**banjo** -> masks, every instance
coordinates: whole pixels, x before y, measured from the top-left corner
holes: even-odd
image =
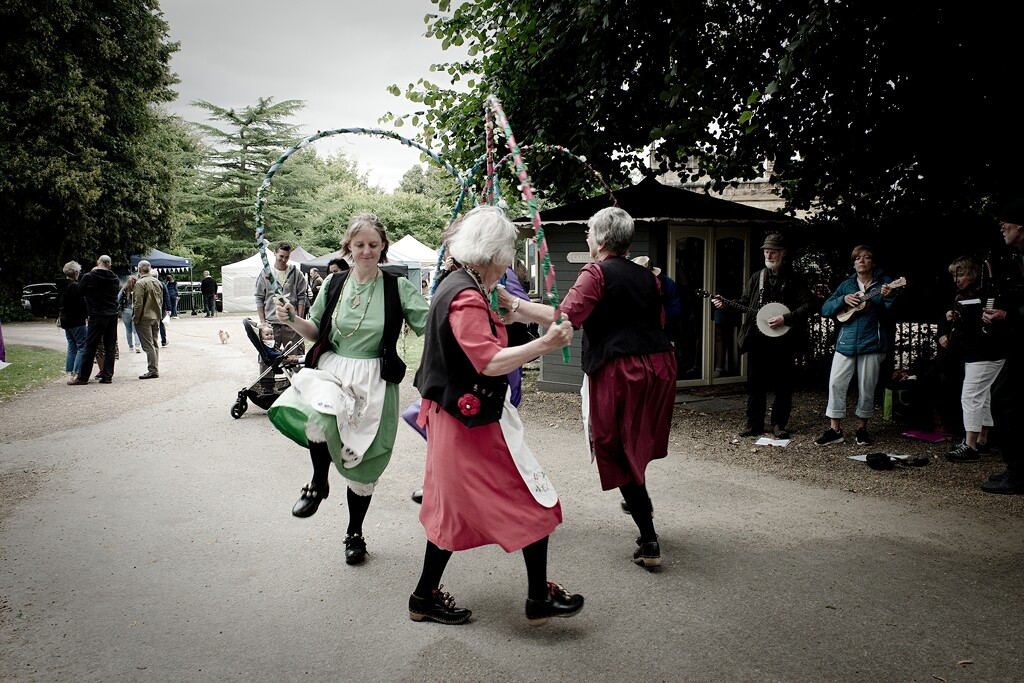
[[[783,303],[771,302],[765,304],[758,309],[753,308],[736,301],[731,300],[704,290],[697,290],[697,294],[706,298],[716,298],[723,303],[728,306],[754,316],[757,328],[767,337],[778,337],[787,333],[791,327],[785,324],[775,328],[770,327],[767,322],[770,318],[787,315],[790,311]]]

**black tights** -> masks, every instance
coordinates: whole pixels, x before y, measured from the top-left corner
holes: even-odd
[[[312,482],[319,486],[327,483],[332,460],[326,442],[310,442],[309,447],[313,468]],[[348,487],[347,492],[347,501],[350,513],[347,534],[355,534],[362,535],[362,526],[370,504],[372,496],[359,496]]]
[[[528,582],[528,597],[535,600],[544,600],[548,594],[546,567],[548,536],[523,548],[522,552],[526,566]],[[424,557],[423,569],[414,594],[423,598],[429,597],[439,587],[442,576],[447,564],[453,553],[443,549],[428,541]]]
[[[630,511],[632,517],[639,530],[642,541],[653,541],[657,538],[652,517],[653,507],[645,484],[630,483],[620,487],[620,491]]]

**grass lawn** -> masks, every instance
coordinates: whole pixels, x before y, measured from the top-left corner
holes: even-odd
[[[64,365],[66,353],[30,347],[6,346],[6,362],[10,364],[0,371],[0,403],[18,394],[46,383],[53,379],[64,375]]]

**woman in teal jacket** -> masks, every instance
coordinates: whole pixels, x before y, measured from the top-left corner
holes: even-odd
[[[858,245],[851,253],[855,273],[840,284],[822,307],[821,317],[836,316],[838,327],[835,352],[830,375],[828,404],[825,413],[830,420],[830,427],[815,443],[821,446],[844,442],[841,420],[846,416],[846,393],[855,370],[858,378],[858,399],[855,411],[859,423],[855,435],[857,446],[873,443],[866,429],[868,420],[873,415],[875,390],[882,361],[891,347],[885,319],[894,299],[890,278],[874,265],[873,250],[865,245]]]

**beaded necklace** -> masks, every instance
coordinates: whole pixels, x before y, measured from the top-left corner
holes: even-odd
[[[350,332],[346,334],[340,334],[340,325],[338,320],[339,312],[335,312],[335,322],[338,326],[340,339],[347,339],[351,337],[360,329],[369,307],[372,301],[377,281],[380,274],[378,268],[378,273],[374,277],[371,288],[361,315],[354,329]],[[346,279],[345,286],[346,290],[350,282],[354,281],[354,277],[350,276]],[[355,299],[353,306],[354,309],[358,304],[358,298]],[[345,292],[343,290],[342,297],[343,301],[345,297]],[[358,292],[355,296],[358,297]]]

